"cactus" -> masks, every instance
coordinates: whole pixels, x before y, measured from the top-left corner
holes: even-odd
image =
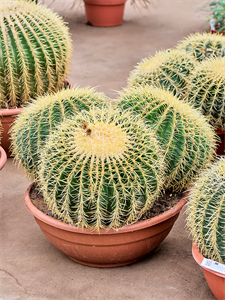
[[[196,60],[200,62],[206,59],[213,57],[224,57],[225,55],[225,37],[221,35],[219,35],[208,33],[197,33],[189,36],[183,40],[179,42],[177,47],[175,48],[179,50],[184,50],[191,54]]]
[[[225,129],[225,58],[212,58],[199,64],[190,76],[189,81],[187,97],[187,101],[192,104],[193,104],[194,108],[200,109],[203,115],[207,117],[211,125],[215,127],[215,129]]]
[[[197,244],[200,252],[207,258],[211,259],[224,264],[225,262],[225,229],[224,225],[225,215],[225,159],[223,156],[208,169],[200,174],[200,175],[193,186],[190,191],[187,213],[187,225],[192,235],[193,239]]]
[[[48,206],[61,221],[85,228],[92,228],[98,230],[102,228],[116,228],[137,221],[143,213],[147,211],[153,204],[162,188],[164,161],[156,139],[150,128],[141,120],[128,111],[124,112],[110,108],[95,108],[88,111],[83,111],[72,118],[61,123],[56,130],[52,132],[41,155],[39,175],[40,187],[43,191],[44,198]]]
[[[29,103],[27,107],[19,114],[12,127],[11,132],[11,137],[12,143],[11,147],[13,154],[15,157],[15,161],[22,165],[28,176],[34,180],[37,180],[37,166],[41,149],[44,145],[49,133],[53,130],[66,118],[68,118],[74,115],[81,110],[87,110],[94,105],[101,107],[102,106],[107,104],[107,98],[103,93],[99,93],[90,88],[75,88],[73,89],[64,89],[56,93],[46,95],[40,97],[32,103]]]
[[[165,187],[175,190],[186,188],[187,184],[191,181],[194,176],[212,160],[215,152],[215,147],[216,139],[215,134],[205,118],[196,110],[189,105],[180,100],[169,92],[162,89],[148,86],[124,90],[117,99],[119,108],[126,109],[133,109],[134,112],[139,114],[143,118],[154,128],[157,137],[163,149],[167,164],[166,172],[167,178]]]
[[[62,88],[68,73],[72,46],[68,28],[59,16],[55,13],[41,5],[30,1],[22,0],[15,0],[13,1],[2,1],[0,8],[0,47],[1,51],[0,68],[0,108],[4,108],[21,107],[32,98],[34,98],[38,95],[42,95],[47,92],[51,92],[56,91]]]
[[[157,87],[161,87],[172,92],[175,95],[180,98],[182,98],[186,92],[187,79],[189,75],[190,71],[194,69],[196,62],[194,58],[189,54],[184,51],[176,50],[175,49],[170,51],[163,51],[156,53],[156,55],[152,57],[144,59],[131,73],[128,79],[128,87],[135,87],[147,85],[152,85]]]

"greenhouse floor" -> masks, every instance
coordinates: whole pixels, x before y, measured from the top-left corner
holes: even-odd
[[[102,269],[84,266],[74,262],[54,248],[47,240],[42,233],[31,214],[27,210],[24,203],[24,193],[30,182],[10,158],[4,168],[0,173],[0,245],[1,261],[0,300],[11,300],[104,300],[124,300],[128,299],[137,300],[206,300],[215,299],[206,282],[202,271],[192,258],[191,249],[192,242],[185,227],[185,207],[181,212],[179,217],[168,237],[155,252],[136,263],[123,267]],[[155,0],[149,11],[141,10],[135,10],[128,1],[126,5],[123,26],[108,28],[91,27],[85,24],[84,10],[82,5],[71,8],[73,1],[44,0],[43,2],[65,17],[71,32],[73,41],[73,51],[71,69],[69,79],[74,85],[95,87],[113,99],[117,98],[117,92],[126,86],[129,73],[140,60],[154,54],[158,51],[173,47],[182,39],[192,33],[207,31],[209,26],[205,21],[206,13],[197,9],[205,1],[179,0]]]

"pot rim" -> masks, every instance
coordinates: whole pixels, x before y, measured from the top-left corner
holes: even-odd
[[[200,266],[201,267],[205,270],[211,273],[220,277],[225,278],[225,274],[222,274],[207,268],[201,265],[202,262],[204,258],[200,251],[198,249],[197,244],[195,241],[192,246],[192,254],[195,260]]]
[[[5,151],[0,145],[0,155],[1,153],[0,160],[0,170],[3,168],[6,163],[7,159],[7,156]]]
[[[225,129],[216,129],[215,132],[218,136],[219,135],[225,134]]]
[[[83,0],[84,2],[85,3],[93,5],[102,5],[106,6],[117,5],[123,4],[128,0],[93,0],[95,1],[91,0]]]
[[[187,201],[186,200],[187,196],[185,195],[174,207],[167,211],[159,215],[147,220],[140,221],[136,223],[124,226],[117,229],[107,229],[109,230],[101,229],[98,231],[92,229],[76,227],[76,226],[68,224],[49,216],[40,211],[35,207],[31,201],[29,194],[32,187],[34,184],[33,182],[27,189],[25,193],[25,204],[28,209],[34,216],[36,218],[47,224],[63,230],[79,233],[86,234],[99,235],[99,234],[103,235],[123,233],[135,231],[139,230],[155,225],[164,221],[170,218],[179,213]]]
[[[1,109],[0,110],[0,117],[9,116],[11,116],[19,114],[24,108],[23,107],[21,108],[15,108],[3,109],[5,108]]]

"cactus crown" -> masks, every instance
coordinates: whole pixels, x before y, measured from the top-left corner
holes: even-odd
[[[225,211],[225,158],[221,158],[216,162],[210,168],[202,173],[197,180],[190,191],[187,213],[188,214],[187,221],[187,225],[192,235],[193,239],[197,244],[200,251],[205,257],[215,260],[221,263],[225,263],[225,231],[224,227]]]
[[[63,120],[69,118],[82,110],[89,110],[93,105],[101,107],[102,106],[107,105],[108,98],[102,93],[97,92],[92,88],[77,88],[71,89],[64,89],[56,93],[43,96],[29,104],[20,114],[15,121],[11,129],[12,147],[12,151],[16,161],[23,166],[28,176],[35,180],[37,177],[37,167],[41,149],[44,145],[51,131],[55,129]]]
[[[188,91],[187,98],[188,102],[192,104],[195,108],[199,108],[203,114],[208,118],[210,123],[216,128],[225,128],[225,58],[212,58],[205,61],[200,64],[196,68],[192,73],[189,79]]]
[[[178,46],[176,48],[180,50],[185,50],[189,53],[196,59],[200,62],[211,57],[224,57],[225,55],[225,37],[221,35],[219,35],[208,33],[197,33],[189,36],[183,40],[179,42]]]
[[[125,109],[131,109],[142,116],[153,128],[164,152],[167,163],[167,167],[166,171],[167,175],[166,187],[175,189],[176,190],[185,188],[189,181],[208,163],[212,160],[215,152],[215,134],[205,118],[196,110],[189,105],[178,99],[169,92],[161,89],[150,86],[145,86],[126,90],[120,94],[118,101],[118,107]]]
[[[30,1],[21,0],[3,1],[0,8],[0,48],[2,52],[0,63],[0,108],[20,107],[32,98],[45,93],[55,91],[61,89],[68,74],[71,51],[71,41],[68,28],[57,14],[41,5]]]
[[[163,51],[156,53],[156,55],[152,57],[143,59],[141,63],[132,71],[128,80],[128,87],[135,87],[147,85],[152,85],[158,87],[162,87],[165,89],[171,91],[175,95],[181,98],[185,95],[187,80],[189,74],[194,68],[196,62],[193,57],[189,54],[183,51],[174,49],[169,51]]]
[[[40,185],[43,190],[43,194],[48,206],[62,221],[70,223],[80,227],[90,227],[98,230],[102,228],[114,228],[135,222],[142,214],[152,206],[162,187],[164,162],[160,149],[153,133],[143,121],[128,112],[123,112],[109,108],[94,108],[89,111],[83,111],[72,118],[63,122],[49,137],[41,156],[39,176],[40,180]]]

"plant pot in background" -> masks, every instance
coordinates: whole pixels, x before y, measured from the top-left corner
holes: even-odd
[[[7,159],[7,156],[5,151],[0,145],[0,170],[3,168],[6,163]]]
[[[220,142],[218,145],[216,152],[219,155],[225,155],[225,130],[221,129],[222,130],[217,130],[215,131],[216,133],[219,137],[221,141]]]
[[[196,243],[194,243],[192,249],[192,254],[196,262],[202,267],[204,274],[204,275],[209,286],[209,287],[216,298],[216,299],[221,300],[225,300],[225,275],[222,274],[206,268],[203,266],[201,266],[201,264],[204,258],[200,252],[199,251]]]
[[[121,25],[123,23],[123,19],[126,0],[83,0],[85,5],[85,9],[86,21],[92,25],[94,26],[101,27],[108,27]]]
[[[14,109],[0,109],[0,119],[3,129],[2,133],[1,144],[5,151],[6,151],[7,157],[11,157],[12,154],[9,149],[11,143],[10,140],[10,136],[9,131],[14,121],[16,116],[18,116],[23,109],[24,108],[16,108]]]
[[[217,34],[225,35],[225,30],[222,30],[219,34],[218,31],[219,30],[214,30],[210,28],[210,32],[213,34]]]
[[[147,220],[142,221],[116,229],[104,230],[97,231],[88,229],[84,229],[64,223],[45,214],[36,208],[32,203],[30,197],[30,193],[32,186],[31,184],[25,193],[25,203],[28,209],[33,215],[36,221],[44,234],[52,245],[76,262],[93,267],[116,267],[130,264],[139,260],[154,249],[164,240],[171,230],[178,217],[181,210],[187,201],[183,198],[172,208],[166,212],[160,215]]]

